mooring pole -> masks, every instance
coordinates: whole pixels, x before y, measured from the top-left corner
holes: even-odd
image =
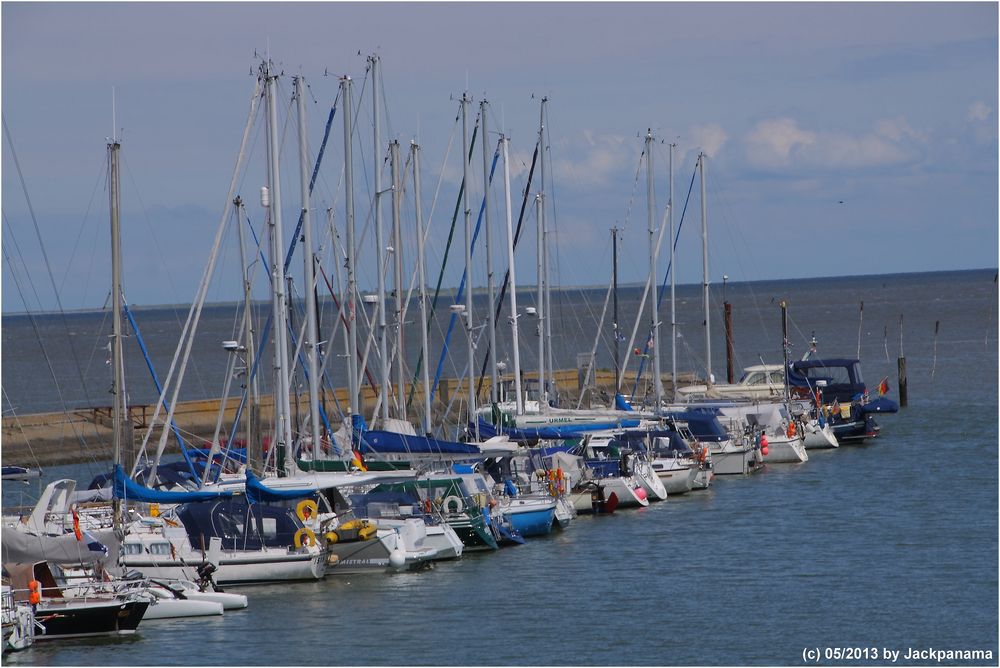
[[[899,407],[906,407],[908,402],[907,391],[907,384],[906,361],[903,351],[903,316],[901,313],[900,318],[900,355],[897,361],[898,367],[898,383]]]
[[[733,363],[734,357],[733,332],[732,323],[732,305],[726,299],[726,284],[729,276],[723,275],[724,320],[726,343],[727,377],[727,383],[734,384],[734,367]]]

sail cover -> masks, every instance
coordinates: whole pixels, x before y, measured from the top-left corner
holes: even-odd
[[[130,501],[157,503],[184,503],[194,501],[200,501],[232,496],[232,491],[219,492],[207,491],[189,491],[179,492],[155,490],[140,485],[126,475],[121,465],[116,465],[114,471],[114,497]]]

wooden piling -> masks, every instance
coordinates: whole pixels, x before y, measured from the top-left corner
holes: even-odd
[[[905,357],[899,357],[897,361],[898,367],[898,382],[899,404],[900,407],[906,407],[908,402],[907,391],[906,361]]]

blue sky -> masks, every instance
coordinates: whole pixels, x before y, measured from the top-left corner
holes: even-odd
[[[645,176],[636,177],[647,127],[662,142],[676,141],[676,215],[678,219],[699,149],[709,155],[707,187],[712,282],[817,276],[996,267],[998,242],[997,3],[281,3],[2,3],[2,109],[53,273],[48,277],[9,142],[4,138],[2,184],[4,261],[2,301],[3,312],[55,308],[54,280],[64,308],[99,308],[107,294],[107,196],[104,179],[105,142],[112,130],[112,88],[123,145],[122,199],[127,296],[136,304],[185,303],[193,298],[225,200],[254,82],[251,72],[265,51],[281,66],[282,124],[294,74],[302,73],[310,84],[310,147],[314,153],[341,74],[354,76],[356,98],[366,86],[366,56],[377,51],[382,59],[386,114],[382,135],[406,146],[417,135],[423,148],[423,200],[428,211],[440,178],[429,252],[435,276],[461,175],[454,121],[463,89],[492,105],[492,146],[500,121],[513,142],[515,195],[522,187],[537,132],[540,96],[549,96],[550,217],[555,229],[555,274],[559,285],[604,285],[610,276],[609,227],[624,227],[622,281],[644,281],[647,269]],[[336,222],[343,214],[341,125],[336,123],[313,204],[320,220],[332,205]],[[700,215],[697,183],[678,246],[678,281],[701,282]],[[372,150],[370,99],[364,99],[358,119],[356,198],[361,221],[370,208]],[[282,161],[287,223],[299,206],[294,123],[287,130]],[[262,140],[256,141],[240,192],[253,203],[262,184]],[[237,293],[233,251],[227,253],[209,299],[233,299]],[[655,154],[658,221],[667,200],[667,148],[658,142]],[[521,283],[534,283],[533,230],[517,259]],[[481,198],[481,158],[477,149],[471,193]],[[461,269],[452,259],[444,284],[456,285]],[[375,283],[375,269],[368,263],[361,277],[366,289]],[[407,268],[413,261],[413,242],[403,243]],[[473,284],[485,283],[479,256]],[[247,211],[259,226],[260,207]]]

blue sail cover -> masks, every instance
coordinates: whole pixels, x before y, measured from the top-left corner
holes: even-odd
[[[292,500],[311,496],[317,493],[315,489],[285,489],[279,490],[270,488],[264,485],[256,475],[248,469],[246,472],[246,481],[245,486],[247,499],[252,504],[260,502],[277,502],[285,500]]]
[[[410,435],[380,430],[369,430],[363,434],[361,449],[362,454],[453,454],[477,456],[482,453],[476,444],[472,444],[441,440],[430,437],[417,435]]]
[[[630,412],[634,410],[630,404],[620,393],[616,393],[615,398],[615,406],[617,410],[626,411]]]
[[[720,442],[730,439],[727,431],[714,414],[714,410],[695,409],[681,412],[666,413],[665,417],[677,420],[686,421],[689,430],[699,441],[711,441]]]
[[[555,424],[542,427],[521,429],[513,428],[504,428],[502,432],[512,441],[524,441],[546,439],[582,438],[589,432],[638,427],[640,422],[637,418],[598,423],[578,424]],[[491,438],[501,433],[496,427],[480,416],[479,421],[479,432],[482,438]]]
[[[122,465],[116,464],[114,471],[114,488],[113,493],[115,498],[141,502],[156,503],[183,503],[216,499],[233,496],[231,491],[220,492],[216,491],[198,491],[176,492],[155,490],[140,485],[125,475]]]

